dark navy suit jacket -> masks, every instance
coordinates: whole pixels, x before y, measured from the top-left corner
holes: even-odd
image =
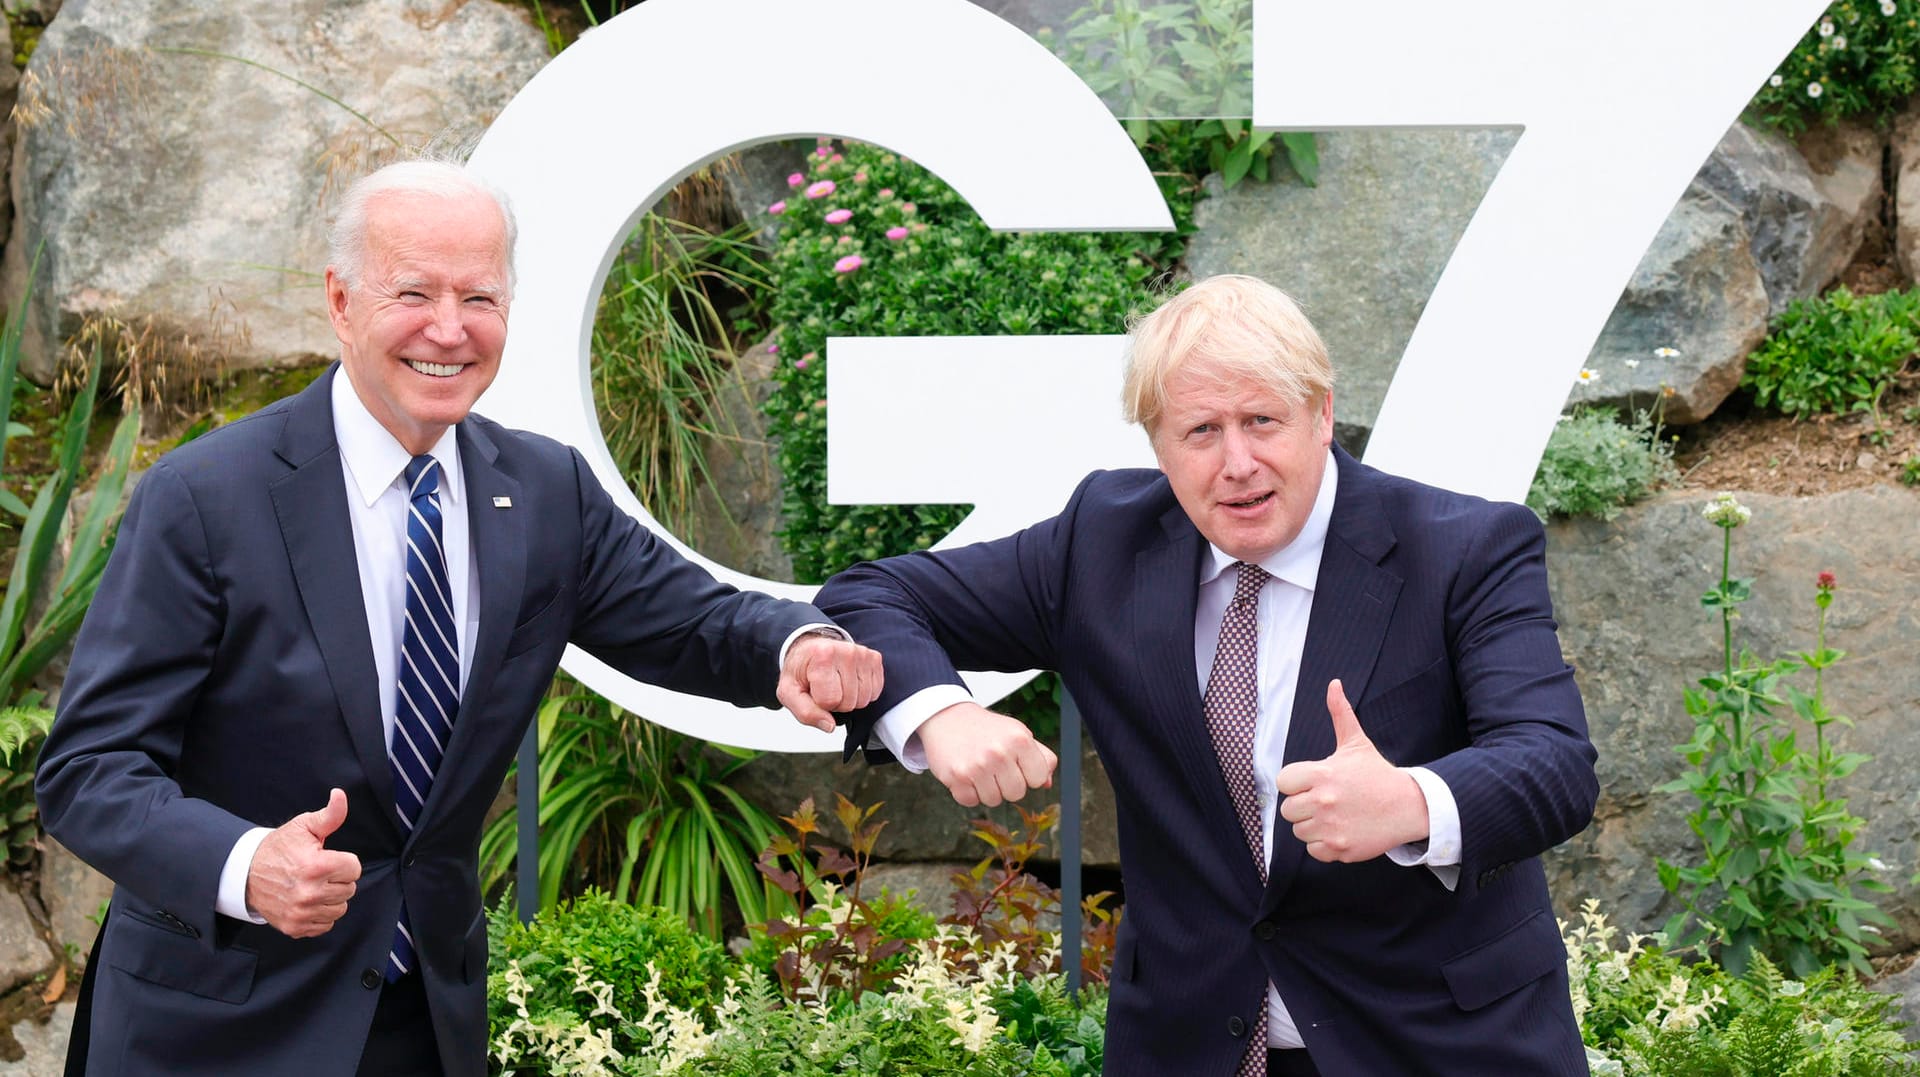
[[[1101,472],[1084,481],[1060,515],[1000,541],[857,566],[831,580],[815,601],[839,623],[886,658],[883,697],[853,718],[849,740],[863,744],[877,716],[916,690],[958,680],[955,669],[1057,669],[1077,701],[1116,793],[1126,904],[1112,976],[1105,1069],[1108,1075],[1232,1075],[1269,979],[1279,988],[1321,1071],[1331,1076],[1585,1074],[1584,1054],[1569,1002],[1565,957],[1537,855],[1587,825],[1597,796],[1594,756],[1573,676],[1561,657],[1546,584],[1543,528],[1526,508],[1471,498],[1382,474],[1335,450],[1340,479],[1310,615],[1285,758],[1322,759],[1335,748],[1324,688],[1338,677],[1373,742],[1392,763],[1430,767],[1457,799],[1464,843],[1459,887],[1449,892],[1426,867],[1402,868],[1384,857],[1353,865],[1313,861],[1285,824],[1277,826],[1266,887],[1251,861],[1203,719],[1193,644],[1197,581],[1207,546],[1157,471]]]
[[[308,390],[169,453],[140,482],[81,633],[37,778],[46,829],[117,883],[112,912],[95,964],[89,1074],[352,1074],[364,1044],[403,893],[411,917],[443,1065],[451,1076],[485,1073],[487,951],[476,863],[479,830],[520,740],[569,640],[635,676],[681,690],[772,707],[781,644],[798,626],[825,620],[813,607],[732,590],[683,559],[616,507],[578,454],[556,442],[471,417],[457,428],[481,603],[472,666],[443,764],[411,837],[398,820],[329,392],[337,367]],[[217,881],[232,845],[250,826],[273,826],[325,804],[331,786],[346,790],[350,814],[327,846],[358,854],[364,874],[345,915],[327,934],[303,941],[214,913]]]

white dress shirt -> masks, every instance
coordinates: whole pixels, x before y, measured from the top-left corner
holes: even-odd
[[[333,419],[375,667],[384,736],[390,743],[394,726],[398,667],[405,615],[405,561],[408,502],[405,469],[412,456],[366,409],[343,366],[334,377],[332,388]],[[442,546],[449,580],[466,580],[466,587],[452,587],[451,603],[458,636],[460,683],[463,692],[471,666],[479,606],[477,572],[470,556],[469,521],[455,430],[450,426],[429,451],[441,467],[439,492],[442,520]],[[215,911],[229,916],[264,923],[245,903],[246,884],[253,855],[271,828],[257,827],[244,834],[231,851],[219,881]]]
[[[1270,863],[1278,801],[1277,774],[1282,767],[1315,587],[1338,485],[1337,467],[1330,451],[1315,502],[1300,533],[1289,545],[1258,563],[1274,578],[1261,590],[1258,602],[1258,707],[1253,762],[1262,815],[1264,856]],[[1401,866],[1427,866],[1449,890],[1457,885],[1460,856],[1460,825],[1457,804],[1444,781],[1425,767],[1404,767],[1425,795],[1429,816],[1428,841],[1391,849],[1387,855]],[[1217,650],[1220,626],[1238,578],[1228,571],[1237,559],[1212,545],[1200,568],[1193,638],[1199,690],[1203,699]],[[940,685],[917,692],[887,712],[875,729],[883,744],[912,772],[925,771],[926,763],[915,732],[920,724],[943,708],[972,698],[962,686]],[[1294,1049],[1305,1045],[1278,991],[1269,985],[1268,1046]]]

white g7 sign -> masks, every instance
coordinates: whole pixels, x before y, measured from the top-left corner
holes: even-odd
[[[1537,0],[1255,1],[1254,124],[1269,129],[1513,125],[1525,128],[1430,297],[1373,428],[1367,462],[1421,480],[1506,500],[1521,498],[1571,383],[1635,266],[1691,177],[1757,87],[1825,6],[1825,0],[1619,0],[1603,5],[1540,4]],[[479,411],[578,446],[624,509],[728,583],[804,600],[814,589],[749,577],[703,559],[659,526],[626,486],[598,428],[588,367],[592,317],[616,250],[643,212],[698,166],[749,144],[831,134],[886,146],[930,168],[964,197],[998,230],[1166,230],[1172,223],[1145,164],[1110,113],[1068,67],[1022,32],[964,0],[650,0],[586,35],[534,77],[487,132],[471,163],[511,196],[520,222],[519,286],[504,363]],[[1152,464],[1144,439],[1118,419],[1119,336],[1090,337],[834,338],[829,345],[829,496],[838,503],[973,503],[977,508],[940,546],[999,536],[1051,514],[1091,468]],[[787,721],[635,682],[574,648],[563,667],[609,699],[673,729],[721,742],[773,750],[834,750],[840,740]],[[659,103],[631,133],[598,123],[608,101]],[[692,42],[728,40],[730,76],[716,82]],[[977,696],[990,703],[1031,675],[968,678]],[[1036,454],[1030,431],[1045,428],[1060,440]],[[794,76],[798,56],[815,74]]]

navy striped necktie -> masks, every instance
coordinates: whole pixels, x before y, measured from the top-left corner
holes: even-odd
[[[399,816],[410,834],[420,818],[448,740],[459,702],[458,640],[451,602],[451,591],[442,544],[442,518],[439,494],[440,465],[428,454],[414,457],[406,467],[409,496],[407,527],[405,621],[403,627],[394,726],[389,749]],[[417,962],[408,910],[403,903],[385,976],[390,981],[413,970]]]

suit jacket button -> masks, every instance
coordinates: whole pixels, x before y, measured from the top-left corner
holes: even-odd
[[[1270,941],[1277,935],[1277,928],[1271,921],[1263,920],[1257,923],[1254,928],[1255,937],[1261,941]]]
[[[363,971],[360,980],[363,987],[369,990],[379,989],[383,981],[382,973],[377,969],[369,967]]]
[[[417,853],[409,853],[404,861],[403,866],[409,868],[414,866],[418,858]]]
[[[1245,1022],[1238,1016],[1232,1016],[1228,1022],[1228,1030],[1231,1035],[1236,1038],[1241,1036],[1245,1033],[1246,1027]]]

